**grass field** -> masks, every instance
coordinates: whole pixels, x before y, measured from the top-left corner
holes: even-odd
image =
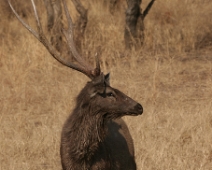
[[[212,1],[206,0],[189,0],[185,1],[175,0],[159,0],[155,2],[154,6],[145,20],[145,44],[142,49],[129,51],[124,49],[124,18],[125,4],[120,3],[119,11],[115,12],[113,16],[100,3],[94,0],[83,4],[89,9],[88,25],[85,35],[82,53],[92,61],[97,45],[102,47],[101,63],[104,73],[111,72],[111,84],[142,104],[144,111],[143,115],[136,117],[124,117],[128,125],[134,141],[136,154],[137,170],[212,170],[212,32]],[[61,169],[59,150],[61,129],[65,120],[72,110],[75,104],[75,97],[89,79],[77,72],[63,66],[53,59],[44,47],[31,35],[22,26],[10,12],[5,1],[0,1],[0,8],[0,101],[0,170],[56,170]],[[28,14],[31,10],[27,3],[17,9]],[[77,15],[73,5],[68,3],[74,19]],[[24,19],[33,25],[31,16]],[[145,0],[142,7],[149,2]]]

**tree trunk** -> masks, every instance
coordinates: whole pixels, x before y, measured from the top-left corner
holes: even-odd
[[[75,25],[76,25],[75,34],[75,38],[76,46],[80,52],[81,50],[81,42],[84,36],[84,34],[87,24],[87,11],[83,6],[80,1],[81,0],[72,0],[73,4],[74,4],[76,9],[80,15]]]
[[[49,33],[50,31],[51,37],[51,42],[60,53],[62,49],[62,33],[61,31],[63,26],[62,21],[62,9],[61,5],[60,0],[44,0],[45,5],[47,10],[47,26]]]
[[[141,1],[137,0],[127,0],[128,10],[127,8],[126,14],[126,18],[125,35],[125,44],[127,49],[131,48],[133,44],[135,44],[138,40],[137,33],[137,29],[136,29],[139,16],[141,15],[140,9],[140,5]]]
[[[144,41],[144,19],[148,13],[152,6],[155,0],[151,0],[151,1],[148,5],[144,11],[144,13],[142,13],[142,9],[140,8],[140,4],[143,2],[140,0],[127,0],[128,10],[127,8],[126,15],[126,23],[124,36],[125,40],[125,45],[127,49],[133,48],[131,47],[134,46],[137,48],[141,47]]]

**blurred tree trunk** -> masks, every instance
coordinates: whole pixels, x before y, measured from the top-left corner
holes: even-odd
[[[75,37],[76,47],[77,47],[80,52],[81,50],[82,45],[81,43],[83,39],[85,30],[87,25],[87,11],[83,6],[80,1],[81,0],[72,0],[73,4],[74,4],[77,11],[80,15],[75,25],[76,25],[75,30]]]
[[[144,19],[148,13],[152,6],[155,0],[151,0],[147,7],[146,8],[142,14],[142,10],[140,7],[141,2],[142,4],[142,0],[126,0],[127,2],[128,8],[126,12],[126,23],[124,36],[125,40],[125,45],[127,49],[129,49],[133,46],[135,46],[137,48],[141,47],[144,41]]]
[[[62,9],[61,5],[60,0],[44,0],[45,5],[47,10],[47,26],[48,30],[52,36],[51,37],[51,42],[60,53],[62,49],[62,33],[61,31],[63,26],[62,21]]]

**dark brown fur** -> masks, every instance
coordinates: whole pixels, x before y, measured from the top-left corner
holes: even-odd
[[[142,106],[118,90],[109,86],[109,75],[105,76],[101,75],[94,79],[85,86],[77,97],[76,106],[72,113],[67,120],[62,130],[61,145],[61,158],[63,170],[135,170],[136,166],[134,158],[134,150],[132,138],[126,125],[120,118],[125,115],[137,115],[142,114]]]

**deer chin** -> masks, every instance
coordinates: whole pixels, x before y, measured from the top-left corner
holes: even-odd
[[[139,112],[127,112],[126,115],[133,116],[138,116],[142,114],[144,112],[141,111]]]

